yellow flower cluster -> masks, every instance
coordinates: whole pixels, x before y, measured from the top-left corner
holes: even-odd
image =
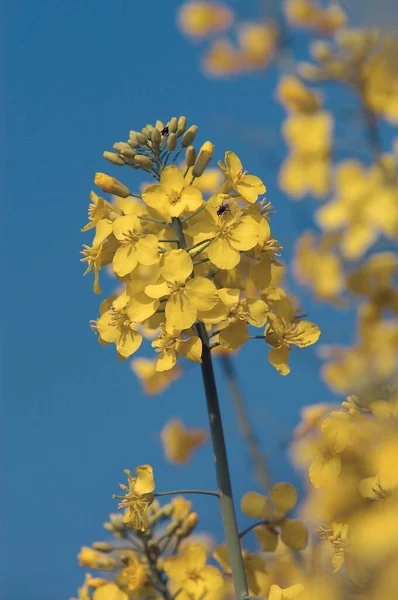
[[[285,10],[288,21],[295,26],[307,28],[318,34],[327,35],[331,35],[346,24],[346,15],[340,4],[336,2],[331,2],[325,7],[317,0],[286,0],[285,5]]]
[[[266,189],[260,178],[247,172],[235,153],[226,151],[224,162],[219,161],[216,176],[210,172],[211,184],[206,179],[206,169],[213,156],[213,145],[207,141],[197,153],[192,144],[197,132],[196,125],[187,128],[185,117],[173,118],[166,124],[157,121],[155,125],[146,125],[141,132],[131,131],[128,141],[114,144],[115,153],[105,152],[104,157],[116,166],[127,166],[135,170],[141,169],[157,181],[146,187],[141,195],[133,194],[125,184],[105,173],[96,173],[95,182],[102,190],[115,196],[114,203],[92,193],[88,223],[82,230],[95,229],[92,246],[84,246],[82,260],[88,263],[87,272],[94,271],[94,291],[100,294],[99,271],[108,264],[121,286],[117,295],[109,296],[101,305],[99,318],[91,323],[103,345],[114,343],[120,360],[128,358],[140,348],[144,336],[152,339],[151,344],[158,356],[156,362],[136,363],[135,367],[151,390],[161,389],[169,380],[156,378],[156,373],[174,370],[179,356],[194,362],[201,362],[203,344],[229,351],[238,349],[251,337],[262,339],[270,346],[269,361],[283,376],[289,372],[288,359],[292,346],[305,347],[316,342],[320,334],[317,325],[301,319],[291,298],[272,282],[272,267],[279,264],[277,260],[279,245],[272,237],[269,223],[270,207],[261,197]],[[185,165],[181,168],[175,164],[181,152],[185,152]],[[209,185],[217,186],[206,201],[204,194]],[[252,327],[261,328],[262,335],[250,335]]]
[[[304,463],[310,460],[309,477],[313,487],[308,496],[304,512],[312,522],[324,521],[319,531],[321,539],[328,541],[333,567],[336,572],[344,567],[345,586],[359,597],[368,600],[384,599],[391,600],[396,597],[398,546],[398,519],[397,515],[398,483],[397,469],[398,453],[398,387],[394,385],[383,388],[367,390],[362,396],[349,396],[339,410],[332,411],[315,429],[311,435],[307,435],[294,445],[294,455],[299,456]]]

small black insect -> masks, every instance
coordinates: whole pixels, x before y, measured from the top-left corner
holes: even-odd
[[[164,136],[168,135],[169,131],[169,130],[168,126],[166,126],[162,129],[161,134],[163,136]]]
[[[217,212],[217,216],[219,217],[224,214],[231,211],[230,210],[228,203],[223,203],[218,207]]]

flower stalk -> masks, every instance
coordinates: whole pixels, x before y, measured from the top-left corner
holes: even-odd
[[[203,347],[201,368],[209,418],[211,438],[215,460],[216,476],[220,507],[229,560],[231,567],[233,583],[237,600],[241,600],[248,592],[245,570],[242,555],[236,516],[232,493],[231,481],[224,435],[223,426],[213,365],[207,332],[203,323],[198,323],[196,327],[197,333],[201,340]],[[177,218],[172,218],[172,224],[179,241],[179,247],[185,250],[187,246],[181,221]]]

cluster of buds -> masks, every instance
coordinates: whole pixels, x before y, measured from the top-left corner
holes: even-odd
[[[145,336],[152,339],[152,346],[157,354],[156,371],[168,371],[175,366],[178,356],[201,363],[203,346],[230,351],[238,350],[249,338],[261,339],[270,346],[269,361],[282,374],[289,373],[288,358],[292,346],[305,347],[317,341],[320,333],[317,326],[301,319],[292,300],[279,285],[275,269],[282,269],[277,259],[281,247],[270,233],[270,204],[262,197],[266,188],[260,178],[245,171],[237,155],[230,151],[225,153],[225,162],[218,161],[212,190],[205,180],[210,171],[205,172],[213,156],[213,143],[206,141],[197,152],[193,144],[198,128],[194,125],[187,128],[185,117],[173,118],[166,125],[158,120],[154,126],[146,125],[140,133],[132,131],[128,142],[115,144],[118,154],[105,156],[117,165],[122,163],[151,175],[157,183],[145,187],[141,195],[133,194],[125,184],[104,173],[96,173],[95,182],[104,191],[114,195],[113,203],[92,193],[89,211],[89,222],[82,230],[95,229],[93,244],[83,248],[83,259],[94,273],[94,290],[99,294],[99,270],[109,264],[121,285],[120,293],[109,297],[100,306],[100,316],[92,325],[102,344],[115,343],[119,359],[126,359],[138,350]],[[181,152],[185,152],[185,164],[176,165]],[[261,328],[261,335],[250,335],[252,327]]]

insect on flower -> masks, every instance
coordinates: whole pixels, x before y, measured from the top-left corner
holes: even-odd
[[[169,132],[169,130],[168,126],[166,126],[162,129],[161,134],[163,136],[167,136]]]
[[[217,212],[217,216],[219,217],[228,212],[230,212],[229,204],[227,203],[223,203],[218,207]]]

